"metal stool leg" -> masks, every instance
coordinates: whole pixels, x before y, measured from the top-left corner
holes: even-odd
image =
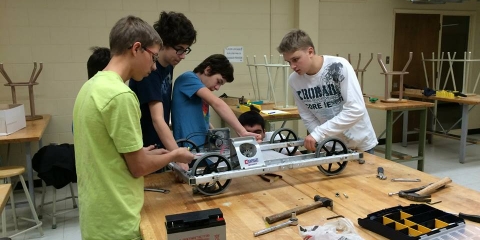
[[[46,185],[44,181],[42,179],[42,192],[41,203],[38,208],[38,218],[41,219],[43,218],[43,211],[45,198],[46,192]]]
[[[39,221],[36,211],[29,193],[26,184],[22,175],[19,175],[20,180],[29,204],[31,211],[34,220],[37,225],[24,231],[24,232],[37,227],[42,237],[44,235],[42,227],[41,228],[42,223],[43,222]],[[16,235],[20,234],[21,233],[17,233]]]
[[[7,178],[7,182],[11,183],[12,185],[12,191],[10,193],[10,201],[12,210],[13,218],[15,229],[16,232],[18,229],[18,224],[16,212],[16,207],[14,199],[14,194],[13,194],[16,184],[13,184],[13,181],[12,183],[11,178]]]
[[[75,201],[75,196],[73,188],[73,184],[71,182],[69,183],[70,187],[71,195],[73,204],[73,208],[77,208],[76,199]]]
[[[6,237],[6,210],[5,208],[2,212],[1,216],[2,220],[2,237]]]
[[[57,189],[53,187],[52,186],[53,190],[53,200],[52,204],[53,206],[52,223],[52,229],[56,229],[57,228],[56,221],[56,204],[57,202],[56,197],[56,193]]]

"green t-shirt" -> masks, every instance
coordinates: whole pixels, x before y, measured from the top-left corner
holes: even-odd
[[[139,150],[143,146],[140,122],[141,115],[137,97],[123,81],[117,73],[108,71],[101,71],[83,85],[76,99],[73,113],[76,168],[78,178],[79,212],[82,239],[90,240],[97,239],[140,239],[139,227],[140,223],[140,213],[144,200],[144,177],[135,178],[131,175],[122,154]]]

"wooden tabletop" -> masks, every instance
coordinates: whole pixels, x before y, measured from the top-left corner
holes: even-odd
[[[5,136],[0,136],[0,144],[13,143],[19,143],[26,142],[39,141],[42,137],[45,130],[48,125],[52,115],[42,115],[43,117],[42,119],[31,121],[26,121],[26,127],[12,134]]]
[[[379,99],[379,100],[374,103],[372,103],[367,99],[369,98],[365,98],[365,104],[367,108],[377,109],[382,110],[401,110],[414,109],[430,107],[434,107],[434,103],[428,102],[416,101],[412,100],[408,100],[400,102],[383,102],[381,101],[382,97],[375,97]]]
[[[360,227],[357,222],[357,218],[364,218],[370,213],[400,205],[405,206],[416,203],[396,196],[388,196],[388,193],[420,186],[439,180],[439,178],[373,155],[365,154],[366,164],[350,162],[342,173],[328,177],[323,174],[315,167],[277,172],[283,176],[281,180],[270,183],[264,182],[257,176],[251,176],[232,180],[231,184],[222,194],[214,196],[193,195],[191,187],[186,184],[174,183],[172,173],[167,173],[151,175],[145,178],[145,185],[149,187],[157,187],[172,190],[167,194],[152,192],[145,192],[145,203],[141,213],[142,217],[140,228],[144,240],[165,239],[166,234],[165,225],[165,215],[175,214],[214,208],[221,208],[226,222],[227,239],[231,240],[258,239],[301,239],[297,227],[287,227],[265,235],[254,238],[253,233],[266,227],[264,217],[296,207],[313,203],[313,196],[318,195],[330,198],[334,203],[333,211],[326,208],[319,208],[297,216],[299,220],[299,225],[308,226],[323,224],[327,222],[326,218],[338,215],[343,215],[354,223],[359,234],[366,239],[386,239],[381,236]],[[480,214],[480,193],[451,182],[448,187],[432,195],[432,201],[443,201],[433,207],[449,212],[458,213]],[[420,178],[423,182],[390,182],[391,178]],[[384,167],[387,180],[381,180],[375,177],[378,166]],[[466,220],[467,224],[480,225]],[[334,197],[338,191],[341,197]],[[343,193],[348,194],[348,198],[344,197]]]
[[[0,214],[3,211],[8,199],[9,199],[11,188],[11,184],[0,184]]]
[[[480,96],[477,95],[475,96],[462,97],[448,98],[433,96],[431,96],[427,97],[420,93],[409,93],[403,92],[403,96],[408,97],[416,98],[433,100],[437,100],[447,102],[453,102],[458,103],[471,105],[475,105],[480,104]],[[398,96],[399,92],[395,91],[391,93],[391,95]]]
[[[281,110],[289,113],[285,114],[268,114],[260,113],[261,115],[265,120],[266,121],[280,121],[295,120],[300,119],[300,116],[297,108],[293,110]],[[238,118],[242,113],[239,108],[238,108],[235,106],[229,106]]]

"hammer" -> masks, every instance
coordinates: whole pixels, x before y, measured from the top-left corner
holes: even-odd
[[[265,218],[266,222],[270,224],[271,224],[284,219],[291,217],[292,212],[295,212],[297,216],[298,215],[305,212],[321,207],[329,207],[333,210],[333,201],[330,199],[326,197],[320,197],[319,195],[315,195],[314,198],[315,202],[308,205],[302,206],[301,206],[287,210],[281,213],[272,215]]]
[[[431,184],[427,186],[421,190],[416,192],[410,192],[400,191],[398,196],[408,199],[412,201],[423,202],[429,202],[432,200],[430,199],[431,195],[430,194],[434,192],[443,187],[449,183],[453,182],[450,178],[446,177],[445,178],[441,180]]]

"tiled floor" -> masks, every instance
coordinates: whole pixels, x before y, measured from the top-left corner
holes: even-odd
[[[480,191],[480,160],[480,146],[476,145],[467,145],[466,163],[462,164],[458,163],[458,155],[459,143],[458,141],[445,138],[435,137],[433,145],[426,145],[426,156],[425,171],[436,176],[441,177],[448,176],[455,182],[469,188]],[[62,240],[72,240],[81,239],[80,235],[78,215],[78,211],[73,211],[57,217],[57,229],[51,229],[52,222],[51,217],[46,216],[42,219],[43,223],[44,235],[42,238],[37,230],[33,230],[14,238],[14,240],[29,239]],[[417,150],[417,144],[411,143],[408,147],[404,148],[399,144],[395,144],[394,150],[416,155]],[[72,207],[72,200],[57,203],[57,210],[60,210]],[[11,211],[7,209],[7,225],[9,230],[9,234],[13,233],[13,224],[11,216]],[[69,194],[68,187],[57,190],[57,198],[62,198]],[[18,211],[22,216],[28,216],[28,208],[23,208]],[[28,223],[24,221],[19,221],[21,229],[25,229]],[[411,162],[404,164],[416,169],[416,162]],[[51,201],[52,191],[50,187],[46,201]],[[16,191],[16,199],[21,200],[23,193]],[[50,204],[45,209],[46,212],[53,210]],[[37,203],[40,203],[40,194],[37,194]],[[480,138],[480,134],[472,137]]]

